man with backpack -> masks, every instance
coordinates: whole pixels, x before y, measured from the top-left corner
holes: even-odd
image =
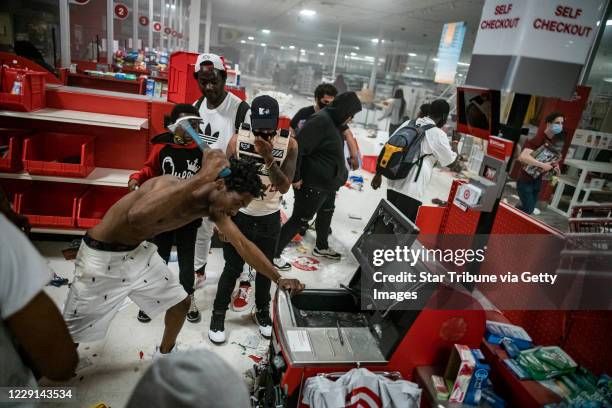
[[[378,158],[376,174],[371,183],[372,189],[379,189],[383,175],[388,179],[387,199],[401,211],[408,218],[414,222],[425,195],[426,188],[432,176],[434,166],[438,162],[443,166],[448,166],[456,160],[457,154],[451,147],[447,135],[441,128],[445,125],[450,109],[449,103],[442,99],[438,99],[431,103],[428,116],[404,123],[391,137],[385,145]]]

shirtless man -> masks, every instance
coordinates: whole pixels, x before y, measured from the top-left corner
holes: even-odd
[[[202,171],[187,181],[170,175],[150,179],[137,190],[128,194],[112,206],[98,225],[88,231],[77,254],[74,281],[71,287],[64,311],[64,316],[75,343],[96,341],[104,338],[110,324],[126,297],[130,297],[144,312],[153,317],[166,310],[164,335],[155,355],[172,352],[189,307],[189,297],[175,276],[157,253],[157,247],[145,240],[162,232],[178,228],[200,217],[208,217],[215,222],[219,230],[247,262],[282,288],[300,291],[305,287],[297,279],[282,279],[275,268],[261,251],[242,234],[231,219],[240,208],[248,206],[253,198],[261,196],[263,187],[255,163],[233,159],[230,164],[221,150],[209,150],[204,154]],[[218,179],[221,170],[228,166],[232,173],[224,179]]]

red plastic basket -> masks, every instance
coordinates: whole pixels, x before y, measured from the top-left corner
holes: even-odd
[[[32,111],[44,108],[46,105],[45,95],[46,73],[20,69],[16,69],[4,67],[0,69],[0,108],[18,111]],[[13,94],[12,92],[15,81],[18,75],[22,75],[23,77],[20,94]]]
[[[14,129],[0,128],[0,147],[5,147],[8,149],[0,151],[0,171],[9,172],[17,172],[21,171],[23,167],[22,158],[22,152],[23,136],[27,134],[27,131],[20,129]]]
[[[192,103],[202,96],[197,81],[194,77],[194,68],[198,55],[197,53],[181,52],[175,52],[170,57],[168,72],[168,94],[167,101],[177,103]]]
[[[376,166],[377,156],[362,156],[362,169],[371,173],[376,173]]]
[[[95,168],[94,159],[94,144],[95,138],[92,136],[46,132],[42,132],[25,139],[24,145],[23,160],[24,167],[30,174],[85,178]],[[67,159],[74,159],[74,163],[66,163]]]
[[[126,188],[122,188],[106,186],[94,186],[87,190],[78,201],[77,210],[77,226],[80,228],[91,228],[95,226],[99,223],[106,212],[111,206],[130,191]]]
[[[17,194],[15,200],[17,212],[27,216],[32,226],[36,227],[67,228],[76,226],[76,211],[78,199],[87,188],[86,186],[78,184],[48,183],[41,182],[35,184],[25,192]]]

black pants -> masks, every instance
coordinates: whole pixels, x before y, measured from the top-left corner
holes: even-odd
[[[517,188],[518,194],[520,198],[521,204],[517,208],[527,214],[532,214],[537,204],[540,191],[541,189],[542,181],[541,177],[531,181],[517,180]]]
[[[273,259],[280,228],[280,211],[264,216],[250,216],[240,212],[232,219],[242,233],[259,248],[270,261]],[[225,265],[219,281],[216,295],[213,306],[213,311],[227,311],[236,281],[242,273],[245,262],[233,246],[229,243],[223,243],[223,250]],[[257,271],[255,281],[255,301],[257,309],[268,308],[271,299],[270,295],[271,281],[265,276]]]
[[[156,236],[153,241],[158,248],[158,253],[165,262],[168,263],[170,256],[172,245],[176,242],[179,267],[179,281],[186,291],[190,296],[194,291],[194,260],[195,246],[197,231],[201,223],[201,218],[175,230],[164,232]]]
[[[398,208],[405,216],[413,222],[415,222],[419,208],[423,203],[406,195],[402,194],[390,189],[387,189],[387,200],[392,204]]]
[[[326,249],[329,247],[328,242],[328,234],[335,207],[336,191],[325,191],[312,188],[303,187],[295,192],[295,200],[292,215],[283,226],[280,233],[276,255],[278,257],[296,234],[302,229],[307,228],[309,221],[317,214],[315,226],[316,232],[316,245],[318,249]]]

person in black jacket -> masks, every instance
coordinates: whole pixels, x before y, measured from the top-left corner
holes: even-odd
[[[326,107],[315,114],[306,122],[297,134],[299,167],[294,178],[295,196],[294,206],[292,214],[281,230],[277,248],[277,258],[299,230],[307,226],[309,221],[318,213],[316,227],[317,237],[313,255],[339,260],[342,256],[328,247],[328,232],[335,208],[334,204],[336,191],[345,183],[348,177],[348,170],[345,164],[344,149],[344,141],[341,130],[361,108],[361,103],[354,91],[339,95]]]

